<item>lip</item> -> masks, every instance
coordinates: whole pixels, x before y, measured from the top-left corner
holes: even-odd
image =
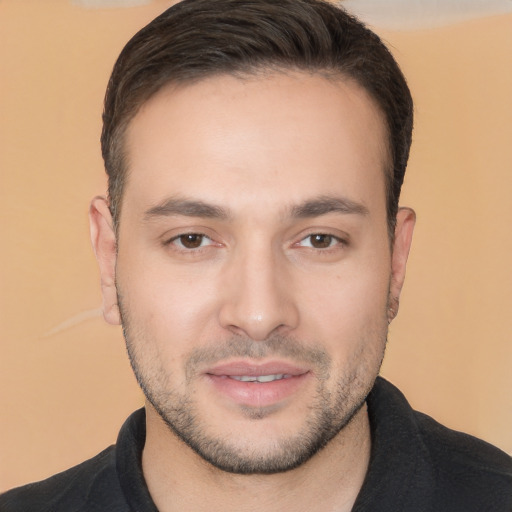
[[[274,361],[260,363],[245,361],[235,361],[229,363],[217,365],[205,371],[204,375],[208,380],[215,394],[228,401],[246,407],[265,407],[277,405],[289,399],[303,387],[309,379],[311,373],[309,369],[288,362]],[[242,376],[257,377],[265,375],[284,375],[285,378],[268,382],[245,382],[230,378]]]
[[[308,369],[288,362],[272,361],[264,363],[254,363],[246,361],[235,361],[233,362],[218,365],[205,371],[206,374],[216,376],[253,376],[255,377],[264,375],[281,374],[290,375],[294,377],[302,375],[308,372]]]

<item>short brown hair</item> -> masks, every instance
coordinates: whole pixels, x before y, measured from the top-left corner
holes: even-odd
[[[193,0],[184,0],[166,11],[137,33],[126,45],[115,64],[106,92],[101,141],[102,152],[109,181],[108,192],[114,224],[118,224],[127,165],[123,144],[125,129],[143,104],[166,84],[188,84],[218,74],[242,75],[263,70],[290,69],[344,76],[354,80],[370,94],[385,116],[389,137],[390,166],[386,175],[388,225],[392,237],[400,192],[408,159],[413,127],[413,103],[406,81],[398,65],[378,36],[341,8],[321,0]]]

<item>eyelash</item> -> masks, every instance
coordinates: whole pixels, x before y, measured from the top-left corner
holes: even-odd
[[[311,233],[304,237],[298,242],[294,246],[300,246],[300,244],[309,239],[310,241],[310,245],[302,246],[323,253],[334,250],[338,247],[343,247],[348,245],[348,242],[340,237],[329,233],[319,232],[314,232],[316,233]],[[314,247],[311,242],[313,237],[324,237],[329,239],[329,245],[326,247]]]
[[[190,232],[186,233],[181,233],[177,235],[166,241],[164,245],[173,245],[179,250],[185,252],[196,252],[207,247],[213,244],[209,244],[205,246],[202,245],[203,241],[205,240],[213,241],[209,236],[203,233],[195,232]],[[190,237],[200,237],[201,239],[200,245],[196,247],[188,247],[184,246],[182,239],[187,236]],[[180,242],[178,243],[174,242]]]
[[[339,247],[344,247],[348,245],[348,241],[332,234],[320,232],[314,232],[302,238],[297,242],[293,244],[293,247],[304,247],[319,253],[327,253],[331,252]],[[165,242],[164,245],[168,246],[172,245],[176,250],[188,253],[195,253],[215,244],[215,242],[206,234],[198,232],[190,232],[186,233],[181,233],[173,237]],[[199,246],[194,247],[186,247],[183,242],[184,237],[195,237],[200,238]],[[313,237],[324,237],[328,239],[328,245],[325,247],[314,247],[312,241]],[[307,245],[303,245],[301,244],[309,239],[310,243]],[[202,245],[205,240],[209,241],[208,245]]]

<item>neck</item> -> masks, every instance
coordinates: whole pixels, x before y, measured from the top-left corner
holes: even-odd
[[[147,403],[147,435],[142,459],[143,471],[151,496],[160,512],[170,512],[185,510],[216,512],[245,511],[258,512],[263,509],[270,512],[292,509],[296,511],[350,511],[365,478],[370,456],[370,427],[365,404],[352,420],[328,445],[300,467],[286,472],[269,475],[236,475],[219,470],[202,459],[170,431],[153,408]]]

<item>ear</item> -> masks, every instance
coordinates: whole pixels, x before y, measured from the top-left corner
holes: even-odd
[[[92,200],[89,211],[90,231],[91,239],[97,261],[99,266],[101,281],[101,288],[103,299],[103,314],[106,321],[111,324],[118,325],[121,323],[118,305],[115,281],[116,258],[117,254],[116,249],[116,238],[111,214],[105,197],[99,196]]]
[[[405,279],[406,269],[406,265],[411,245],[416,216],[415,212],[409,208],[402,207],[398,210],[396,222],[391,263],[391,276],[389,297],[388,304],[388,321],[391,322],[398,313],[400,293]]]

